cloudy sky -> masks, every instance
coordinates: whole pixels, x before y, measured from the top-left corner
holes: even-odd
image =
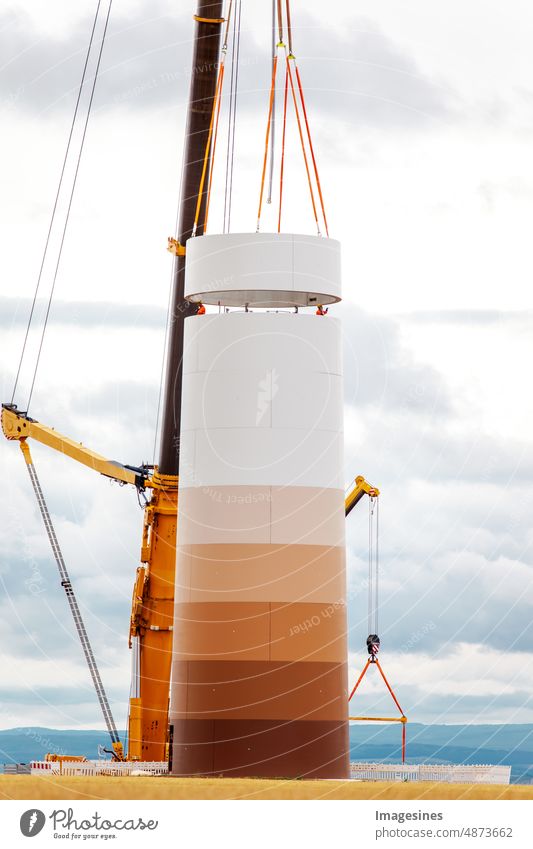
[[[318,0],[293,3],[295,49],[307,94],[331,231],[343,244],[344,305],[331,311],[344,319],[346,388],[346,483],[360,472],[381,489],[382,662],[410,719],[421,722],[533,722],[532,396],[527,378],[532,357],[531,212],[533,201],[533,11],[525,0],[506,5],[492,0],[338,1],[331,17]],[[34,416],[107,455],[131,463],[153,460],[156,412],[171,261],[165,247],[176,217],[194,2],[115,0],[31,411]],[[10,399],[95,7],[94,0],[6,1],[0,13],[0,229],[0,344],[2,399]],[[0,443],[3,480],[0,537],[0,726],[100,727],[101,720],[19,451],[14,444]],[[142,515],[133,491],[121,488],[36,445],[34,456],[118,722],[124,726],[129,685],[127,636],[132,580],[138,561]],[[269,75],[270,3],[243,0],[241,77],[232,230],[254,230]],[[364,664],[366,635],[367,505],[363,502],[348,520],[350,646],[352,675]],[[285,228],[314,232],[296,148],[291,147],[291,181],[287,181]],[[25,406],[43,311],[39,305],[16,400]],[[381,709],[385,704],[376,681],[368,681],[360,710]],[[53,270],[49,262],[43,275],[42,296],[48,296]],[[213,208],[212,233],[221,227],[221,203]],[[213,188],[220,195],[222,168]]]

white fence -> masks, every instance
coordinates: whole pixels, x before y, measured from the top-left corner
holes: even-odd
[[[31,775],[37,775],[58,774],[72,776],[113,775],[118,776],[137,774],[163,775],[168,774],[168,762],[119,762],[104,760],[62,762],[31,761]]]
[[[351,762],[351,778],[357,780],[384,781],[429,781],[453,783],[482,784],[510,784],[511,767],[498,765],[409,765],[358,763]],[[70,776],[112,775],[117,776],[146,774],[155,775],[168,775],[168,764],[164,762],[116,762],[103,760],[77,762],[57,762],[31,761],[31,775],[60,774]]]
[[[499,765],[431,765],[427,764],[415,765],[357,763],[351,762],[351,779],[378,781],[430,781],[454,783],[510,784],[511,767]]]

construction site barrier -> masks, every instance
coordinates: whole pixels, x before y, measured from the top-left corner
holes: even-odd
[[[31,769],[30,764],[12,763],[6,763],[2,765],[4,775],[27,774],[31,774]]]
[[[68,762],[62,764],[59,762],[31,761],[31,775],[59,774],[67,776],[76,776],[108,775],[123,776],[137,773],[155,775],[163,775],[168,774],[168,762],[137,762],[133,761],[119,762],[104,760]]]
[[[453,783],[484,784],[510,784],[511,767],[499,765],[434,765],[424,764],[418,765],[366,763],[357,763],[351,762],[350,767],[351,778],[355,780],[386,781],[429,781]]]
[[[60,766],[59,762],[37,761],[30,761],[30,771],[32,775],[43,775],[52,773],[59,774],[60,770]]]

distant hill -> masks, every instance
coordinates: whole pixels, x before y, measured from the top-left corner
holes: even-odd
[[[407,727],[407,763],[457,763],[475,764],[483,763],[512,765],[511,782],[516,783],[533,783],[533,725],[428,725],[409,723]],[[47,752],[53,752],[84,755],[89,758],[96,758],[99,744],[109,747],[109,740],[105,731],[91,730],[87,731],[63,730],[35,727],[25,727],[0,731],[0,763],[27,763],[33,759],[42,759]],[[400,729],[397,725],[369,725],[359,724],[350,726],[351,759],[355,761],[399,762],[401,758]],[[119,732],[123,740],[125,732]]]
[[[98,758],[98,744],[110,749],[110,740],[108,734],[103,730],[60,730],[41,727],[23,727],[6,730],[0,730],[0,763],[27,763],[31,760],[43,759],[47,752],[54,752],[60,754],[83,755],[89,758]],[[122,740],[125,736],[125,732],[119,732]]]

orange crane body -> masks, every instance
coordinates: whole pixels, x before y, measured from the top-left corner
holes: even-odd
[[[169,685],[171,672],[177,514],[177,478],[159,475],[155,472],[152,479],[154,486],[151,499],[145,508],[141,557],[142,566],[138,567],[133,594],[130,627],[130,648],[134,638],[139,638],[138,674],[139,678],[138,696],[131,697],[128,733],[128,760],[162,761],[167,759]]]

